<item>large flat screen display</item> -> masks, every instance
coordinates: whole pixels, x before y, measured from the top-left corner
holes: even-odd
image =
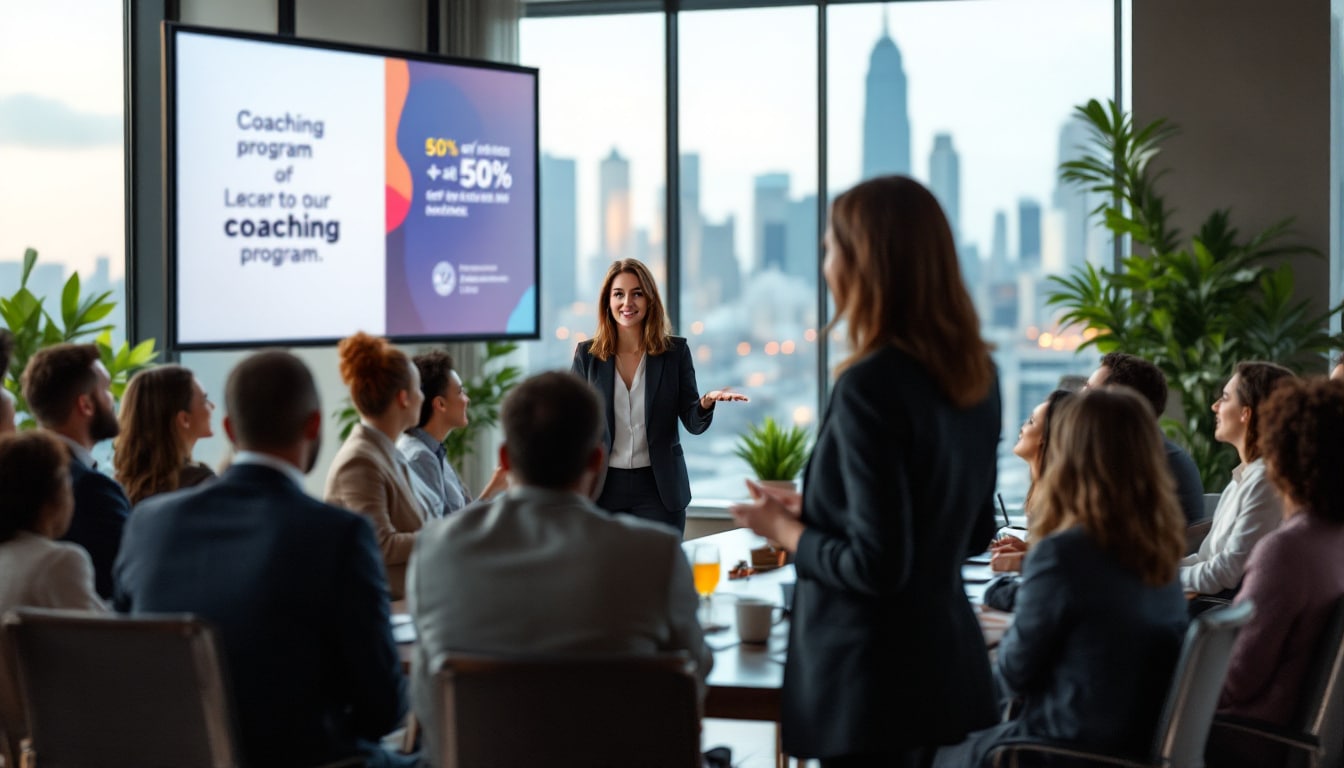
[[[401,341],[537,337],[538,331],[538,72],[534,69],[165,24],[164,29],[167,234],[171,344],[178,349],[329,343],[360,329]]]

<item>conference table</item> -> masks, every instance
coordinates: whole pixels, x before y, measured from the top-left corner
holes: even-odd
[[[702,625],[706,626],[705,642],[713,652],[713,667],[708,677],[704,717],[779,723],[785,657],[788,645],[788,619],[782,616],[774,625],[767,642],[762,644],[741,643],[737,634],[735,604],[739,597],[756,597],[783,607],[783,585],[792,584],[797,578],[792,564],[757,572],[745,578],[729,579],[729,573],[739,561],[752,562],[750,550],[766,545],[765,539],[743,527],[684,542],[683,547],[689,557],[694,546],[708,543],[717,547],[720,557],[720,579],[711,600],[709,612],[701,611]],[[987,563],[973,559],[962,566],[966,592],[975,608],[989,649],[994,648],[1010,623],[1012,614],[994,610],[982,604],[983,591],[992,576]],[[394,632],[404,668],[408,669],[414,646],[408,615],[393,614]],[[787,765],[787,758],[779,747],[779,733],[776,727],[778,765]]]

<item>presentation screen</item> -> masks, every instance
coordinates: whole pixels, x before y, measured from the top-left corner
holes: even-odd
[[[165,24],[166,208],[171,346],[181,349],[329,343],[360,330],[404,342],[537,337],[539,290],[537,76],[535,69]]]

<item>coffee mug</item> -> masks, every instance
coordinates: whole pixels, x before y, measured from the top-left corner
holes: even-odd
[[[769,601],[751,597],[743,597],[738,599],[736,607],[736,621],[739,638],[745,643],[764,643],[768,641],[773,623],[773,614],[777,607]]]

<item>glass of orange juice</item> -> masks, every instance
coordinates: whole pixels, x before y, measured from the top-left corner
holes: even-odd
[[[716,545],[703,543],[694,545],[692,552],[692,565],[694,585],[696,591],[701,597],[706,623],[710,620],[711,597],[720,579],[721,569],[721,563],[719,551]]]

